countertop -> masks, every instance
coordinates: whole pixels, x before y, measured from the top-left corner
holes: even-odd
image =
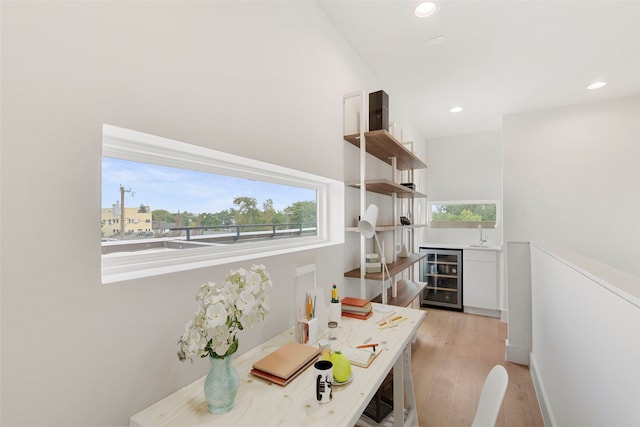
[[[499,244],[490,243],[485,246],[475,246],[471,243],[458,243],[428,242],[420,243],[420,247],[446,249],[478,250],[501,251],[503,250],[503,246],[501,243]]]

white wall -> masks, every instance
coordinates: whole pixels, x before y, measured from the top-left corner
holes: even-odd
[[[482,200],[502,200],[502,138],[500,130],[430,139],[426,141],[425,155],[428,168],[423,174],[421,182],[423,190],[431,201]],[[477,230],[437,229],[424,229],[422,241],[427,242],[464,243],[468,244],[473,243],[479,239]],[[502,228],[494,230],[485,230],[485,236],[493,243],[502,243]]]
[[[342,94],[375,84],[370,74],[340,38],[316,4],[309,2],[187,2],[2,2],[2,203],[1,207],[2,351],[2,411],[0,424],[8,426],[102,426],[127,424],[129,416],[206,372],[207,361],[181,365],[176,359],[177,341],[194,310],[196,289],[207,280],[221,280],[232,265],[101,286],[99,244],[101,136],[103,122],[271,162],[337,179],[343,176]],[[321,286],[343,281],[343,247],[331,248],[257,260],[267,265],[275,284],[270,296],[274,307],[265,323],[243,334],[240,352],[292,325],[293,317],[290,298],[296,267],[316,262]],[[71,210],[68,227],[49,227],[47,223]]]
[[[505,246],[506,260],[504,264],[504,276],[508,285],[505,290],[507,294],[506,303],[508,310],[508,338],[505,344],[505,360],[525,365],[530,363],[531,339],[531,259],[529,242],[508,241]]]
[[[505,116],[503,120],[505,240],[548,241],[636,275],[640,275],[640,228],[637,223],[640,210],[640,143],[640,95],[612,100]]]
[[[634,275],[640,275],[640,251],[637,244],[640,239],[640,229],[637,225],[637,214],[640,210],[640,170],[637,165],[640,154],[640,146],[637,142],[640,135],[640,95],[617,99],[507,116],[503,118],[504,203],[505,239],[508,243],[506,257],[509,324],[507,347],[507,360],[526,364],[526,346],[533,341],[533,351],[541,357],[542,353],[532,337],[537,334],[537,341],[557,339],[554,331],[536,324],[536,317],[555,316],[558,327],[565,322],[563,317],[583,313],[587,316],[607,317],[615,314],[597,298],[591,298],[588,303],[589,316],[582,307],[576,308],[571,299],[583,297],[572,287],[574,293],[558,290],[558,302],[562,301],[561,313],[554,313],[551,304],[547,314],[544,302],[533,308],[528,279],[523,276],[520,250],[513,254],[510,247],[521,247],[516,243],[532,241],[548,242]],[[572,379],[567,384],[573,392],[580,393],[583,386],[580,381]],[[538,374],[545,380],[553,381],[554,371],[550,368]],[[585,334],[579,338],[596,347],[601,346]],[[563,363],[557,357],[553,370]],[[529,316],[533,310],[533,321]]]
[[[626,274],[583,257],[532,243],[531,248],[532,337],[531,368],[547,426],[571,426],[594,427],[607,426],[628,427],[640,425],[638,378],[640,371],[640,277]],[[616,294],[618,284],[624,291]]]

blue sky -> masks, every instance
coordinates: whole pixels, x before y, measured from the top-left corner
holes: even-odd
[[[238,196],[246,196],[256,198],[260,210],[267,199],[272,199],[276,210],[280,211],[297,201],[315,200],[315,191],[306,189],[194,171],[103,157],[102,162],[102,208],[108,208],[120,200],[120,184],[127,190],[131,189],[136,194],[132,197],[130,192],[125,193],[125,207],[138,207],[142,204],[150,206],[152,210],[164,209],[170,212],[213,213],[234,207],[233,199]]]

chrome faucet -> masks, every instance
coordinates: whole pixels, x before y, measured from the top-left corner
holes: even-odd
[[[483,229],[481,225],[478,225],[477,227],[479,231],[480,237],[480,245],[482,245],[486,244],[487,240],[483,238]]]

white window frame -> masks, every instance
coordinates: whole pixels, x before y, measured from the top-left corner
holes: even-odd
[[[174,251],[151,253],[124,252],[115,254],[102,255],[102,283],[110,283],[205,267],[249,260],[269,256],[278,255],[342,244],[344,240],[344,182],[268,163],[140,132],[105,124],[103,128],[102,156],[206,172],[313,189],[317,195],[317,235],[264,241],[246,242],[233,245],[216,246]]]
[[[428,225],[431,228],[446,229],[463,229],[476,228],[478,224],[483,226],[483,228],[492,229],[497,229],[501,228],[501,210],[500,201],[496,200],[442,200],[440,201],[430,201],[427,203]],[[488,227],[486,223],[481,221],[480,222],[460,221],[443,222],[439,221],[436,223],[441,223],[434,226],[432,215],[432,205],[468,205],[471,204],[496,204],[496,219],[494,227]]]

